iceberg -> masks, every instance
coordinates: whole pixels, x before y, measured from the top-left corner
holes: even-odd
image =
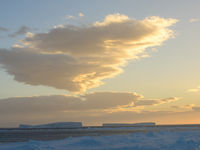
[[[136,123],[132,124],[126,123],[106,123],[101,126],[105,127],[121,127],[136,126],[153,126],[157,125],[153,122],[144,122],[140,123]]]
[[[57,122],[55,123],[45,124],[37,125],[33,125],[21,124],[20,123],[19,128],[78,128],[82,127],[82,122]]]

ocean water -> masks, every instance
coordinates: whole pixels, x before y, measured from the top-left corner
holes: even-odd
[[[154,128],[146,128],[142,127],[138,128],[132,128],[128,127],[126,128],[102,128],[96,129],[98,128],[80,129],[64,129],[57,131],[49,129],[48,128],[49,132],[55,132],[55,135],[59,137],[64,130],[71,131],[72,136],[64,137],[61,139],[41,139],[35,140],[29,139],[23,142],[8,142],[10,143],[1,142],[0,146],[0,150],[200,150],[200,132],[199,128],[191,127],[172,127],[158,128],[160,127]],[[30,136],[37,131],[29,131]],[[10,132],[5,130],[4,133]],[[0,132],[0,136],[3,133],[3,132]],[[41,132],[45,135],[43,131],[39,131]],[[74,134],[78,134],[75,137]],[[19,132],[19,130],[17,131],[14,132]]]

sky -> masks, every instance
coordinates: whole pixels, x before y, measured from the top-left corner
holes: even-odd
[[[155,122],[159,124],[185,124],[200,123],[199,115],[200,111],[200,53],[199,49],[200,19],[199,5],[200,1],[196,0],[170,0],[166,1],[162,0],[87,0],[83,1],[73,0],[20,0],[16,1],[8,0],[2,0],[0,7],[0,119],[0,127],[16,127],[21,123],[34,124],[70,121],[82,121],[84,125],[99,125],[110,122],[118,123]]]

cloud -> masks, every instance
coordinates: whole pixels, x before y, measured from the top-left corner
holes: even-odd
[[[1,27],[0,25],[0,31],[7,32],[8,32],[8,29],[4,27]]]
[[[180,100],[180,98],[176,97],[172,97],[170,98],[160,99],[146,100],[142,100],[136,101],[135,106],[140,106],[153,105],[154,106],[166,103],[174,102],[175,101]]]
[[[181,109],[186,109],[194,111],[198,111],[196,112],[200,111],[200,106],[193,104],[189,104],[187,105],[183,105],[175,106],[177,105],[173,106],[172,107],[172,108]]]
[[[17,97],[5,99],[0,101],[0,114],[5,114],[10,112],[15,113],[29,113],[29,112],[33,113],[33,112],[37,113],[48,112],[67,111],[81,111],[100,110],[107,109],[115,107],[122,105],[128,104],[141,98],[141,95],[139,95],[135,93],[128,93],[104,92],[96,92],[98,93],[93,93],[82,95],[78,97],[77,96],[59,95],[46,96],[24,97]]]
[[[171,106],[172,108],[179,109],[188,109],[192,110],[192,108],[196,105],[192,104],[187,104],[189,105],[177,105]]]
[[[138,107],[137,103],[140,101],[145,101],[143,106],[147,107],[147,106],[154,105],[158,100],[158,104],[163,104],[159,101],[168,102],[173,102],[175,98],[165,98],[169,100],[160,99],[154,100],[154,102],[147,103],[148,100],[143,99],[143,96],[133,92],[96,92],[94,93],[90,93],[78,96],[62,95],[41,96],[25,97],[16,97],[4,99],[0,99],[0,123],[12,121],[15,122],[22,123],[26,121],[36,121],[49,118],[51,122],[55,119],[59,118],[63,121],[64,120],[71,121],[71,119],[75,119],[76,121],[80,121],[84,118],[86,122],[88,118],[96,116],[103,116],[107,117],[111,114],[115,115],[116,113],[125,112],[129,113],[130,112],[135,112],[135,115],[139,113],[148,113],[145,111],[138,111]],[[96,120],[94,118],[93,122],[94,124]],[[140,107],[142,106],[140,103]]]
[[[78,15],[80,16],[78,17],[84,17],[84,14],[80,12]]]
[[[119,14],[118,12],[117,14],[113,15],[114,14],[108,15],[106,16],[103,22],[101,22],[97,21],[94,25],[95,26],[106,26],[110,24],[117,23],[122,23],[130,20],[128,16]]]
[[[41,85],[52,86],[61,89],[66,89],[70,91],[82,91],[87,88],[91,88],[101,84],[100,79],[105,78],[118,73],[120,70],[111,66],[107,66],[95,64],[88,64],[89,59],[83,58],[77,59],[68,55],[58,54],[53,54],[55,55],[49,54],[37,53],[25,50],[22,48],[14,48],[10,51],[1,49],[0,52],[0,61],[3,66],[9,74],[14,75],[14,79],[17,81],[32,85]],[[95,61],[94,59],[90,61]]]
[[[200,86],[196,87],[198,88],[188,89],[187,92],[200,92]]]
[[[17,36],[26,34],[28,31],[29,29],[30,31],[29,27],[25,26],[21,26],[17,31],[13,33],[8,35],[8,36],[13,38]]]
[[[65,15],[65,19],[75,19],[76,17],[71,15],[67,15],[66,17]]]
[[[173,102],[174,101],[178,99],[176,98],[171,98],[152,100],[143,100],[143,96],[133,92],[93,92],[95,93],[91,93],[83,95],[78,96],[64,95],[56,95],[44,96],[22,97],[16,97],[4,99],[0,99],[0,114],[6,114],[13,113],[11,114],[20,113],[33,113],[52,112],[57,111],[61,112],[68,111],[66,112],[73,111],[98,111],[102,110],[103,111],[106,109],[121,108],[119,107],[125,108],[125,106],[130,106],[126,108],[134,108],[126,111],[131,111],[138,106],[155,106],[155,104],[159,105],[165,103]],[[118,109],[118,112],[122,110]]]
[[[200,109],[200,106],[195,106],[191,108],[195,111],[198,111],[199,113]]]
[[[140,20],[132,19],[127,16],[119,14],[112,14],[105,17],[104,21],[98,21],[91,25],[85,26],[64,25],[61,27],[52,28],[48,33],[37,33],[32,36],[28,37],[21,41],[22,47],[12,48],[8,50],[4,49],[0,49],[0,63],[9,74],[13,75],[15,80],[32,85],[44,85],[67,90],[73,92],[83,92],[91,88],[97,87],[103,83],[102,80],[107,78],[111,78],[122,72],[122,67],[126,65],[129,60],[143,58],[141,57],[146,56],[145,49],[149,47],[159,46],[166,40],[173,37],[173,31],[168,28],[178,21],[174,19],[166,19],[158,17],[151,17]]]
[[[84,14],[80,12],[79,14],[78,12],[78,16],[71,15],[67,15],[66,14],[65,19],[69,20],[70,19],[76,19],[84,17]]]
[[[191,23],[200,21],[196,18],[191,18],[189,21]]]

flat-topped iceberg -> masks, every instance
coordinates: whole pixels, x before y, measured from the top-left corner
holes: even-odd
[[[153,126],[157,125],[153,122],[144,122],[140,123],[136,123],[132,124],[126,123],[106,123],[102,125],[105,127],[119,127],[132,126]]]
[[[37,125],[33,125],[21,124],[20,123],[19,128],[77,128],[82,127],[82,122],[57,122],[55,123],[45,124]]]

